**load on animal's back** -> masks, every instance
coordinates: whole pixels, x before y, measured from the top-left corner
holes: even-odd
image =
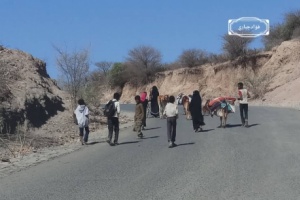
[[[178,94],[176,98],[178,106],[179,105],[183,105],[183,100],[182,102],[183,98],[184,97],[186,97],[184,96],[188,97],[189,101],[190,104],[192,97],[192,95],[186,95],[183,93],[179,93],[181,94]]]
[[[230,97],[219,97],[212,100],[207,100],[203,108],[203,112],[206,113],[210,113],[212,117],[215,115],[219,117],[220,117],[220,126],[218,127],[222,127],[225,128],[226,126],[227,118],[229,113],[234,113],[235,111],[234,102],[235,104],[236,98]]]

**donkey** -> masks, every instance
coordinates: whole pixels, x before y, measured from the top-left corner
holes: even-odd
[[[210,100],[207,100],[204,106],[202,107],[202,111],[203,115],[207,116],[208,115],[212,112],[210,112],[209,104]]]
[[[188,96],[184,95],[182,98],[182,104],[184,108],[184,114],[186,115],[186,119],[191,119],[191,114],[189,108],[190,102],[190,98]]]
[[[168,104],[169,99],[169,95],[160,95],[156,98],[158,99],[159,110],[159,114],[161,119],[164,118],[163,113],[165,109],[167,102]]]
[[[218,109],[217,108],[216,115],[220,117],[220,126],[217,127],[220,128],[226,128],[227,122],[227,120],[228,114],[234,112],[232,105],[233,106],[234,106],[234,102],[228,101],[223,101]]]
[[[210,100],[207,100],[202,110],[203,112],[203,114],[210,114],[213,118],[213,115],[220,117],[220,126],[217,127],[220,128],[226,128],[228,114],[231,113],[235,112],[234,108],[234,104],[235,100],[234,98],[229,99],[228,97],[226,101],[225,97],[223,100],[218,100],[217,104],[215,105],[217,106],[215,109],[210,107],[209,104],[210,104]]]

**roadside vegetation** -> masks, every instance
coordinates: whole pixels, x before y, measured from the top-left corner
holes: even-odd
[[[300,10],[297,10],[292,12],[286,13],[284,17],[284,21],[275,25],[271,26],[269,35],[263,38],[263,42],[264,44],[265,50],[270,50],[274,47],[279,45],[284,41],[285,41],[300,37]]]
[[[100,102],[99,100],[104,91],[110,88],[121,91],[125,84],[129,84],[133,87],[141,86],[153,82],[157,73],[180,68],[192,68],[199,67],[203,68],[208,65],[214,65],[226,62],[224,66],[232,67],[241,66],[245,69],[245,74],[243,80],[255,98],[259,99],[263,98],[273,80],[274,74],[269,72],[262,73],[258,73],[255,67],[256,63],[255,58],[263,49],[250,49],[253,38],[245,38],[224,34],[222,37],[222,53],[212,53],[200,48],[196,48],[184,49],[173,62],[163,63],[163,55],[161,51],[153,46],[141,45],[130,49],[122,62],[102,60],[92,63],[90,59],[90,50],[86,48],[74,51],[70,51],[57,47],[53,47],[57,54],[56,63],[60,73],[58,82],[61,88],[69,93],[71,101],[72,111],[76,107],[78,99],[83,97],[91,107],[91,111],[95,113],[99,110]],[[23,124],[19,124],[12,126],[7,120],[8,116],[7,102],[11,98],[10,83],[16,76],[6,65],[4,61],[0,59],[0,147],[5,149],[14,156],[21,155],[30,150],[34,145],[34,140],[26,135],[28,129],[25,119]],[[283,22],[271,26],[269,35],[262,38],[263,46],[264,50],[270,50],[285,41],[297,38],[300,38],[300,10],[296,10],[285,14]],[[0,51],[5,48],[0,44]],[[91,71],[91,64],[95,66]],[[250,69],[251,73],[247,73]]]
[[[98,98],[100,97],[94,95],[96,90],[100,95],[102,90],[108,87],[117,89],[121,91],[125,84],[129,84],[134,87],[150,83],[155,80],[155,73],[182,68],[204,67],[208,64],[212,65],[228,61],[232,62],[232,67],[241,66],[247,69],[257,70],[256,63],[256,56],[264,49],[255,49],[249,48],[254,38],[246,38],[224,34],[222,37],[222,52],[217,54],[208,52],[206,50],[198,48],[192,48],[183,50],[176,60],[169,63],[163,63],[163,55],[159,50],[151,46],[142,45],[135,47],[128,51],[127,55],[123,62],[109,61],[99,61],[95,63],[96,69],[87,73],[90,64],[89,57],[89,53],[86,49],[76,52],[65,52],[58,48],[55,48],[58,53],[57,64],[62,73],[61,75],[63,86],[70,94],[75,103],[78,98],[85,96],[90,104],[97,106]],[[262,38],[265,50],[269,50],[275,46],[280,45],[281,42],[300,37],[300,10],[296,10],[285,14],[283,22],[276,25],[271,26],[270,35]],[[249,83],[255,89],[255,83],[263,81],[253,79],[270,79],[264,76],[262,77],[249,77]],[[256,95],[257,99],[261,96],[260,92]]]

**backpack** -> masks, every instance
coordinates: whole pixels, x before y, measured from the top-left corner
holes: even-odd
[[[105,105],[104,110],[104,116],[109,117],[113,117],[115,114],[116,110],[115,106],[115,102],[111,100]]]

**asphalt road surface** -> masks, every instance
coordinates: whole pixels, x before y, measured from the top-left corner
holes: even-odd
[[[166,120],[148,118],[148,130],[144,131],[146,138],[141,140],[136,138],[136,134],[131,132],[132,127],[124,130],[120,133],[120,146],[112,147],[105,143],[98,143],[86,146],[78,151],[41,164],[0,179],[0,199],[25,200],[99,200],[116,200],[146,200],[151,199],[164,200],[190,199],[211,200],[217,199],[232,200],[288,200],[300,199],[300,111],[286,109],[258,107],[249,107],[250,129],[239,127],[240,122],[238,113],[229,115],[229,127],[225,129],[218,129],[219,121],[216,117],[205,117],[206,126],[204,132],[198,133],[193,132],[192,123],[181,115],[178,122],[177,147],[170,149],[168,147],[166,132]],[[128,110],[134,108],[128,105],[122,107]]]

